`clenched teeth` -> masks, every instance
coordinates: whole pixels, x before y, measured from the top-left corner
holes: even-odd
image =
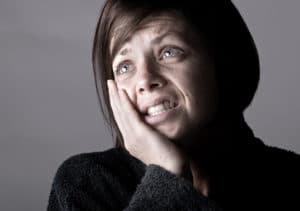
[[[154,116],[159,114],[167,110],[171,109],[175,107],[175,103],[171,104],[170,101],[164,101],[163,103],[153,106],[149,107],[147,111],[147,114],[150,116]]]

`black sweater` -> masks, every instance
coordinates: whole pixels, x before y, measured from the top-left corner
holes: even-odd
[[[100,152],[95,152],[76,155],[66,160],[59,168],[54,179],[48,203],[48,211],[77,211],[81,210],[88,211],[113,211],[124,210],[128,211],[139,210],[147,211],[154,210],[194,211],[199,210],[223,210],[227,211],[238,210],[300,210],[300,200],[299,196],[300,184],[300,176],[299,172],[300,156],[292,152],[283,149],[267,146],[261,141],[249,134],[242,140],[237,141],[234,148],[221,155],[210,163],[211,168],[210,189],[208,197],[203,196],[194,189],[191,182],[183,178],[179,177],[156,165],[145,166],[142,162],[129,155],[126,151],[120,148],[115,148]]]

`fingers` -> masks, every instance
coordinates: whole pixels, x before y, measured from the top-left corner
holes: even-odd
[[[115,120],[118,125],[121,132],[125,130],[124,129],[122,121],[120,114],[121,113],[120,108],[120,97],[119,99],[117,88],[113,80],[107,80],[107,84],[109,92],[109,97],[110,103],[114,116]]]
[[[139,125],[135,125],[138,124],[144,123],[141,120],[140,114],[139,114],[134,106],[130,100],[127,94],[124,90],[121,89],[119,90],[120,102],[122,102],[122,106],[124,113],[125,116],[124,119],[129,120],[133,120],[131,122],[134,128]]]
[[[136,130],[142,126],[138,124],[141,123],[139,115],[134,106],[131,102],[128,96],[124,90],[120,89],[118,91],[118,89],[115,82],[111,80],[107,80],[107,84],[109,88],[109,92],[111,104],[115,119],[120,129],[123,136],[127,134],[132,132],[134,129]]]

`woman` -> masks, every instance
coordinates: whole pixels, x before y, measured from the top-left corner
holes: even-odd
[[[60,166],[54,180],[49,200],[48,210],[201,210],[268,210],[277,209],[282,206],[287,210],[299,206],[295,197],[292,193],[300,188],[299,175],[296,168],[300,165],[300,156],[288,151],[264,145],[262,141],[256,138],[244,120],[243,113],[251,102],[257,88],[259,77],[259,62],[255,45],[246,25],[237,10],[229,0],[202,1],[196,6],[192,1],[124,0],[106,0],[97,27],[94,41],[93,58],[95,80],[101,106],[116,135],[116,147],[107,151],[82,154],[71,157]]]

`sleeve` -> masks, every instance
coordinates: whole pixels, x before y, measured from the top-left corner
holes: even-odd
[[[127,211],[157,211],[161,210],[176,211],[217,211],[221,210],[211,201],[206,197],[197,192],[193,187],[192,183],[185,179],[177,176],[157,165],[148,165],[146,169],[145,173],[136,189],[134,193],[128,196],[128,200],[125,200],[125,204],[122,202],[127,196],[121,189],[116,178],[109,172],[103,172],[97,177],[99,189],[96,194],[91,189],[92,183],[86,181],[87,177],[83,177],[76,171],[75,173],[65,168],[63,168],[58,171],[53,183],[49,198],[47,211],[116,211],[120,210]]]
[[[145,174],[137,188],[135,194],[133,195],[129,204],[125,211],[149,210],[172,210],[176,211],[180,210],[185,211],[222,211],[215,203],[211,201],[206,197],[202,195],[197,191],[196,191],[191,182],[172,173],[159,166],[155,165],[149,165],[146,170]]]

